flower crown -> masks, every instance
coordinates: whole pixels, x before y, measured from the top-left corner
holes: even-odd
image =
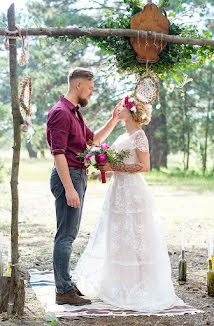
[[[123,104],[130,112],[132,114],[136,113],[137,111],[135,100],[134,96],[132,94],[130,97],[128,96],[125,97],[123,103]],[[144,124],[148,124],[150,122],[151,118],[152,108],[151,104],[145,104],[144,110],[143,110],[141,118],[143,120]]]
[[[126,96],[124,100],[124,104],[128,110],[132,113],[135,113],[136,111],[136,106],[134,102],[134,98],[130,98],[129,96]]]

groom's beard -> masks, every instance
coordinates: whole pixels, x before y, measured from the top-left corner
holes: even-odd
[[[78,102],[78,104],[82,107],[86,107],[88,105],[88,101],[89,100],[85,99],[79,97]]]

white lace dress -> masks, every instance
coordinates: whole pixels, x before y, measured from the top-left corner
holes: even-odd
[[[176,297],[171,279],[171,267],[164,233],[159,216],[156,210],[151,193],[146,182],[140,173],[114,172],[104,202],[102,210],[85,250],[77,264],[74,275],[77,280],[77,285],[83,294],[92,297],[98,297],[108,304],[126,309],[151,313],[160,311],[170,307],[175,303]],[[137,163],[136,147],[143,152],[148,152],[148,141],[144,132],[140,130],[130,135],[126,133],[120,136],[111,147],[117,150],[130,150],[130,155],[125,161],[126,165]]]

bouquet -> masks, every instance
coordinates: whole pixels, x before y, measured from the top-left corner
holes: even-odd
[[[87,168],[91,165],[97,167],[97,165],[105,165],[106,162],[109,162],[112,166],[115,164],[124,164],[123,162],[124,158],[129,156],[130,152],[129,151],[125,151],[123,150],[119,153],[112,149],[106,144],[101,144],[100,146],[94,145],[92,142],[83,153],[79,153],[78,152],[77,157],[84,162],[84,164]],[[106,176],[105,172],[101,172],[101,175],[102,183],[106,183]]]

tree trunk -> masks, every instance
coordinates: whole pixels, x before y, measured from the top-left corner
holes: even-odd
[[[16,39],[9,39],[9,49],[10,71],[10,77],[11,99],[12,106],[13,126],[14,137],[11,181],[12,208],[11,225],[11,265],[12,269],[10,285],[10,289],[8,307],[8,315],[14,313],[23,314],[23,305],[19,306],[19,302],[23,302],[24,293],[24,289],[20,290],[22,286],[19,276],[18,267],[19,254],[18,253],[18,208],[19,204],[18,195],[18,178],[20,157],[21,139],[21,133],[20,126],[23,121],[19,107],[18,92],[17,69]],[[15,9],[13,3],[8,10],[8,28],[12,31],[16,30],[15,23]],[[18,303],[18,310],[15,310],[15,293],[19,293],[18,300],[17,305]]]
[[[37,154],[33,149],[31,143],[32,142],[26,142],[26,147],[28,151],[28,153],[30,158],[37,158]]]
[[[209,92],[208,103],[206,115],[206,119],[205,134],[204,150],[203,157],[203,174],[205,174],[205,172],[207,169],[207,150],[208,142],[209,124],[209,115],[211,103],[211,89]],[[211,88],[212,86],[212,69],[211,67],[210,74],[210,82],[209,84]]]
[[[190,123],[188,113],[188,107],[187,90],[185,85],[184,95],[185,93],[184,97],[185,101],[184,102],[184,107],[185,119],[185,123],[187,130],[187,136],[186,153],[186,161],[185,170],[187,170],[189,169],[189,165],[190,149]]]
[[[157,117],[153,117],[149,125],[144,127],[144,129],[148,138],[150,147],[150,167],[151,169],[155,168],[159,169],[162,166],[167,167],[167,146],[166,125],[166,119],[165,115],[162,113]],[[158,134],[158,137],[155,135]]]

